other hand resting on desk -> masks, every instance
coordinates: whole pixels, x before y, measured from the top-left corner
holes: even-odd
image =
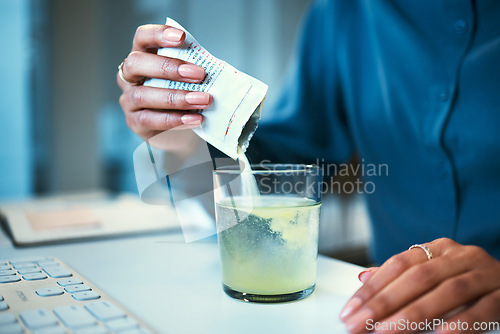
[[[458,312],[445,320],[453,330],[446,331],[441,328],[436,328],[437,333],[478,333],[482,330],[474,330],[476,323],[500,322],[500,262],[496,260],[480,247],[461,245],[445,237],[425,244],[432,252],[433,258],[428,260],[425,252],[420,249],[412,249],[393,256],[380,267],[368,269],[360,274],[359,278],[364,284],[351,298],[342,311],[340,316],[350,333],[362,333],[372,329],[367,326],[379,321],[381,329],[374,333],[399,333],[413,332],[410,330],[383,330],[383,325],[403,323],[416,323],[440,319],[447,314],[461,307]],[[461,326],[453,326],[460,321]]]

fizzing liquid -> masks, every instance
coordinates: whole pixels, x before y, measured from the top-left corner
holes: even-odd
[[[222,268],[223,282],[227,287],[238,292],[262,295],[276,295],[294,293],[313,287],[316,279],[316,267],[318,243],[318,227],[321,204],[309,199],[291,196],[264,195],[260,197],[260,204],[252,203],[248,197],[235,197],[216,204],[219,248]]]

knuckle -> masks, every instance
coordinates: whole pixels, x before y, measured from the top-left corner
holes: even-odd
[[[468,279],[466,279],[462,277],[458,277],[445,282],[443,288],[447,291],[448,295],[452,296],[456,296],[464,294],[467,290],[471,288],[471,284]]]
[[[165,129],[171,129],[177,126],[182,125],[182,122],[180,121],[180,117],[177,113],[165,112],[164,115]]]
[[[449,246],[453,246],[457,243],[455,241],[449,238],[443,237],[438,239],[437,238],[437,242],[444,245],[444,246],[451,247]]]
[[[138,107],[142,107],[144,105],[145,99],[144,90],[139,87],[135,88],[130,95],[131,97],[131,101],[134,105]]]
[[[487,255],[487,252],[482,248],[477,246],[469,245],[468,246],[464,246],[464,249],[470,254],[475,257],[479,257],[479,258],[483,257]]]
[[[139,113],[137,119],[137,125],[141,128],[148,128],[150,123],[146,113],[140,112]]]
[[[176,94],[172,92],[167,92],[165,96],[165,100],[167,104],[170,107],[174,107],[177,103],[177,99],[178,101]]]
[[[168,77],[177,72],[177,69],[175,65],[171,59],[170,58],[162,57],[163,58],[159,65],[159,70],[164,76]]]
[[[426,263],[419,265],[418,265],[411,269],[411,273],[410,278],[412,282],[419,285],[423,285],[427,286],[431,284],[435,281],[436,274],[436,270],[430,267],[427,262]]]
[[[133,70],[138,64],[140,60],[140,52],[136,51],[132,51],[127,57],[126,60],[123,65],[123,70],[128,73],[131,73]]]
[[[162,128],[166,130],[167,130],[173,127],[174,125],[174,121],[173,116],[169,113],[167,112],[162,115]]]
[[[402,271],[406,268],[408,263],[404,256],[402,254],[398,254],[393,256],[387,260],[387,265],[391,267],[394,270],[398,271]]]

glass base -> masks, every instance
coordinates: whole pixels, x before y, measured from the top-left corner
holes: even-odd
[[[307,297],[312,294],[316,286],[314,285],[307,289],[292,293],[285,294],[271,295],[263,295],[247,293],[236,291],[227,286],[228,285],[223,284],[223,289],[226,294],[232,298],[246,302],[265,303],[276,303],[294,301],[306,298]]]

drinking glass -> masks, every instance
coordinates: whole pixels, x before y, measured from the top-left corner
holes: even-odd
[[[222,274],[223,289],[228,296],[244,301],[266,303],[292,301],[304,298],[313,292],[315,287],[318,247],[318,235],[321,201],[322,171],[318,166],[290,164],[262,164],[251,166],[251,170],[246,169],[242,171],[236,166],[218,168],[214,172],[214,187],[217,233]]]

